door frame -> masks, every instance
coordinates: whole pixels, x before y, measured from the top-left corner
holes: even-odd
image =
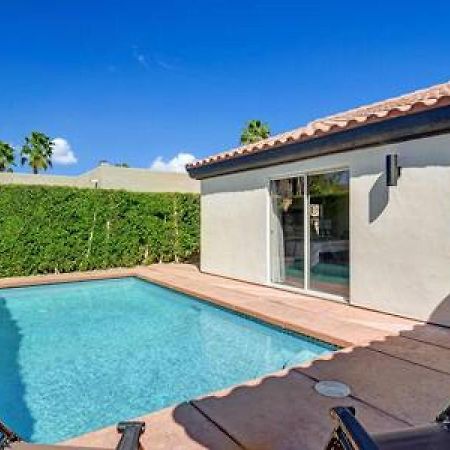
[[[267,203],[267,253],[267,277],[269,286],[289,291],[342,302],[350,303],[350,294],[351,264],[349,264],[350,275],[349,282],[349,296],[344,296],[318,291],[310,288],[309,284],[310,258],[310,205],[308,185],[308,180],[309,176],[345,171],[349,172],[349,223],[350,225],[351,208],[350,197],[351,193],[350,186],[350,168],[347,166],[338,166],[321,170],[291,171],[284,174],[268,177],[266,181]],[[303,177],[303,189],[305,194],[303,198],[304,204],[304,212],[303,216],[304,222],[304,273],[303,288],[292,286],[286,284],[278,283],[272,281],[272,241],[272,218],[273,216],[272,207],[271,186],[273,181],[286,179],[296,177]],[[350,240],[351,233],[349,233],[349,253],[350,255],[351,238]]]

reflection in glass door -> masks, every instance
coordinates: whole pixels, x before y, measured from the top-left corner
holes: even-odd
[[[304,181],[303,177],[294,177],[285,179],[272,181],[271,189],[272,207],[272,211],[273,215],[271,229],[272,237],[271,241],[272,247],[271,255],[272,261],[271,265],[272,269],[272,281],[297,287],[304,288],[304,266]]]
[[[309,289],[347,297],[349,292],[349,171],[342,171],[308,176],[309,216]]]
[[[314,291],[318,291],[345,297],[349,295],[349,171],[338,171],[322,174],[292,177],[271,182],[272,217],[271,226],[271,260],[272,282]]]

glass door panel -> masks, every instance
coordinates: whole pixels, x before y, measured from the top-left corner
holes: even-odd
[[[308,289],[348,297],[349,292],[349,171],[335,172],[308,176],[309,222],[309,266]]]
[[[271,182],[272,218],[271,225],[271,255],[272,281],[276,283],[286,284],[292,286],[303,288],[305,275],[304,240],[304,177],[293,177],[280,180],[275,180]]]

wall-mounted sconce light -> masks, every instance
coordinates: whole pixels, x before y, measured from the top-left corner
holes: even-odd
[[[386,186],[397,186],[397,181],[401,174],[401,168],[398,164],[398,154],[387,154],[386,157]]]

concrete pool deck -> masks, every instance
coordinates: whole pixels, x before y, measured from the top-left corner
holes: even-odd
[[[361,421],[373,432],[403,428],[432,421],[437,413],[450,402],[450,329],[361,309],[317,298],[200,273],[194,266],[169,264],[144,267],[59,275],[50,275],[0,280],[0,288],[35,284],[85,280],[127,276],[135,276],[185,292],[220,305],[345,347],[338,352],[305,365],[282,371],[145,416],[147,430],[142,440],[145,449],[234,449],[238,448],[287,450],[292,449],[322,449],[331,431],[332,425],[328,412],[330,407],[338,405],[354,405]],[[72,439],[65,443],[95,447],[114,447],[119,438],[113,426]],[[349,384],[353,394],[345,399],[331,399],[318,395],[313,388],[316,380],[339,380]]]

